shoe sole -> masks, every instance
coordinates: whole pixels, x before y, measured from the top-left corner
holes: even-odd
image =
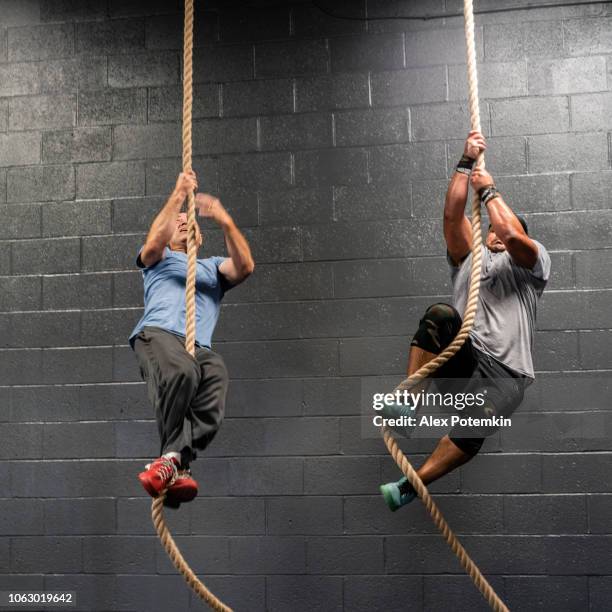
[[[382,495],[384,499],[386,504],[391,511],[394,512],[399,509],[400,506],[397,505],[393,499],[390,492],[386,489],[385,485],[381,485],[379,488]]]

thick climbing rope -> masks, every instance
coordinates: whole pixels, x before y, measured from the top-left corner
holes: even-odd
[[[166,489],[158,497],[153,500],[151,510],[153,523],[163,546],[174,565],[192,589],[211,609],[223,612],[232,612],[232,610],[220,600],[199,580],[182,555],[165,523],[163,511],[163,503],[166,496]],[[192,80],[193,32],[194,13],[193,0],[185,0],[183,66],[183,127],[182,131],[183,151],[182,158],[184,173],[192,170],[192,105],[193,99]],[[197,257],[195,199],[194,192],[189,192],[187,202],[187,215],[188,231],[187,254],[186,299],[186,333],[185,348],[193,357],[195,354],[195,327],[196,321],[195,288]]]
[[[386,447],[398,466],[405,475],[430,514],[434,523],[492,609],[498,612],[508,612],[508,609],[482,574],[452,531],[430,495],[426,486],[401,450],[389,429],[383,426],[382,433]],[[480,202],[478,194],[474,193],[472,205],[472,243],[471,247],[472,259],[469,291],[461,328],[452,342],[445,350],[406,379],[396,389],[408,390],[434,372],[451,358],[461,348],[473,327],[478,303],[481,273],[482,243]],[[481,131],[474,29],[473,4],[472,0],[464,0],[464,16],[467,59],[468,93],[471,124],[472,130]],[[481,153],[476,161],[475,167],[484,168],[484,155]]]

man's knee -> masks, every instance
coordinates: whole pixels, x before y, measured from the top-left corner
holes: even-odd
[[[449,438],[453,444],[459,448],[463,452],[471,458],[478,454],[486,438],[482,437],[473,438],[461,437],[449,436]]]
[[[175,363],[169,368],[164,377],[166,384],[180,384],[197,388],[201,378],[201,374],[197,363],[191,359],[186,359],[179,363]]]
[[[420,321],[418,329],[413,338],[411,345],[422,349],[431,353],[438,354],[447,347],[454,338],[461,327],[462,321],[461,317],[457,310],[451,305],[443,303],[437,303],[428,307],[424,315]]]

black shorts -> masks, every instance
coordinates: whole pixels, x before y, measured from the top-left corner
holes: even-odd
[[[459,415],[479,419],[497,417],[510,417],[522,402],[525,390],[531,379],[512,370],[492,357],[475,348],[469,337],[459,351],[437,370],[431,377],[436,390],[442,393],[484,393],[486,397],[484,405],[466,406]],[[420,323],[419,328],[411,344],[438,355],[451,343],[461,326],[461,315],[449,304],[434,304],[428,308]],[[452,441],[463,450],[470,453],[478,452],[483,440],[497,431],[499,426],[477,426],[455,425],[448,434]]]

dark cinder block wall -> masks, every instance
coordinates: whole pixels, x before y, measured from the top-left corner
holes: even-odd
[[[461,17],[425,21],[349,21],[327,17],[310,2],[196,1],[194,163],[202,187],[220,196],[250,240],[258,266],[254,277],[228,295],[215,339],[232,375],[227,420],[205,458],[194,465],[202,495],[167,519],[192,567],[237,611],[486,609],[418,502],[393,516],[378,496],[378,483],[399,476],[380,440],[363,438],[359,420],[361,376],[385,375],[400,380],[410,337],[424,307],[450,292],[440,225],[444,190],[469,126]],[[0,0],[0,589],[77,590],[78,610],[150,611],[200,609],[158,543],[136,474],[157,451],[157,432],[127,337],[141,313],[143,288],[133,261],[149,224],[180,171],[181,3],[176,0]],[[612,599],[612,496],[609,404],[596,395],[588,405],[575,392],[609,376],[612,362],[610,314],[611,256],[612,8],[588,3],[581,6],[502,12],[476,18],[483,130],[490,137],[487,164],[510,203],[528,216],[533,235],[550,249],[555,270],[540,312],[535,366],[558,400],[524,406],[541,420],[523,436],[507,432],[487,442],[480,457],[431,488],[448,519],[495,588],[513,610],[604,610]],[[459,0],[324,2],[329,9],[351,15],[455,14],[463,7]],[[206,227],[204,253],[221,253],[223,239],[215,228]],[[477,10],[528,4],[480,0]],[[584,435],[588,416],[600,418],[596,435]],[[433,440],[409,454],[419,464]],[[562,435],[563,424],[583,427],[573,436]]]

